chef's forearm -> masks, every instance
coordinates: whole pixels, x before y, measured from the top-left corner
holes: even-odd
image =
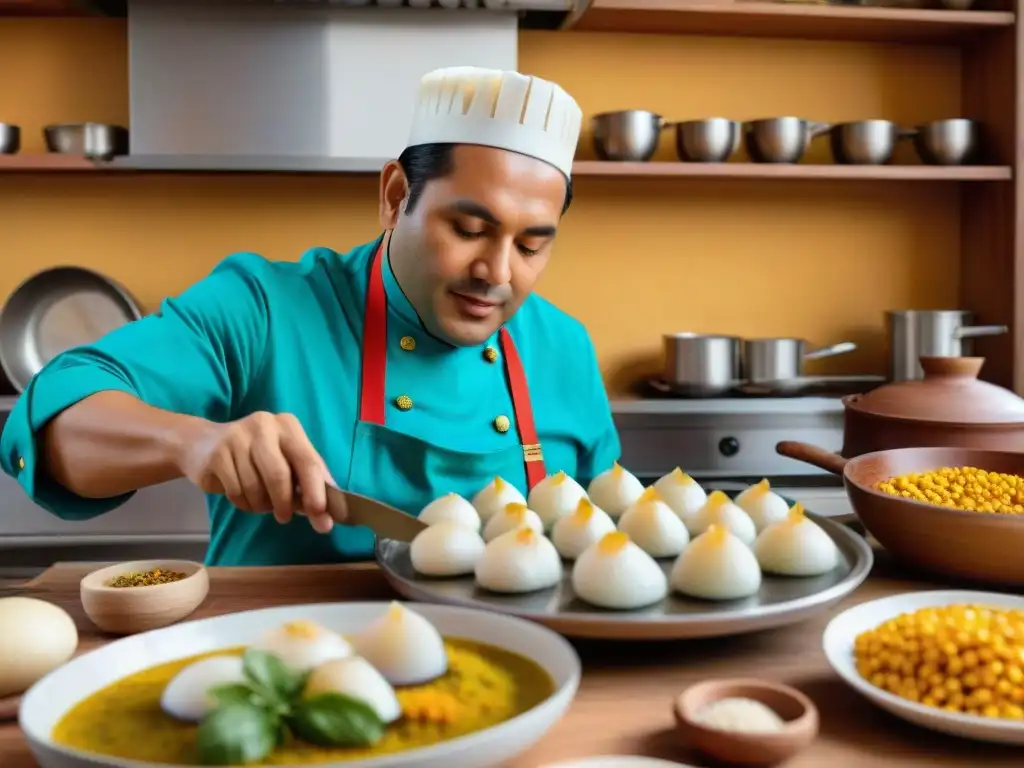
[[[129,394],[115,391],[103,391],[90,396],[63,411],[46,425],[39,436],[39,455],[48,477],[83,498],[111,498],[182,476],[180,457],[184,449],[210,422],[200,418],[173,413],[150,406]]]

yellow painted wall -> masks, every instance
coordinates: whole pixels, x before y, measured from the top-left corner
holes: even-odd
[[[956,185],[862,183],[658,181],[582,178],[540,292],[588,324],[607,378],[616,391],[639,371],[658,367],[661,332],[683,330],[760,335],[799,335],[821,345],[851,338],[863,345],[857,353],[818,371],[883,372],[882,311],[892,307],[936,308],[956,306],[959,241],[958,201]],[[125,283],[149,308],[202,276],[232,250],[254,250],[276,259],[293,259],[313,244],[345,248],[375,237],[376,181],[341,177],[0,175],[0,297],[40,267],[75,262],[104,272]],[[744,119],[793,113],[828,122],[882,116],[909,124],[959,113],[959,57],[955,50],[861,44],[592,34],[526,33],[520,41],[521,69],[558,81],[578,98],[585,112],[647,107],[674,119],[718,115]],[[40,126],[57,121],[128,121],[124,24],[106,20],[0,20],[0,120],[23,125],[25,152],[42,151]],[[827,147],[820,141],[811,157],[826,159]],[[670,134],[665,135],[661,155],[671,158]]]

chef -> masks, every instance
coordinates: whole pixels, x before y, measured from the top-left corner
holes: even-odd
[[[619,442],[591,342],[583,326],[532,291],[550,259],[560,220],[572,199],[571,171],[581,123],[581,109],[565,91],[551,82],[513,72],[461,67],[432,71],[421,81],[407,148],[380,173],[380,238],[343,254],[318,246],[294,262],[274,262],[252,253],[233,254],[180,296],[166,299],[156,313],[56,357],[36,376],[14,406],[0,441],[0,462],[36,503],[64,520],[85,520],[117,508],[138,489],[185,476],[206,493],[212,533],[206,562],[215,565],[256,565],[340,562],[373,558],[373,532],[326,510],[327,482],[413,513],[448,491],[469,497],[498,475],[525,493],[546,475],[562,470],[585,484],[619,457]],[[591,278],[586,254],[576,253],[574,270],[582,287]]]

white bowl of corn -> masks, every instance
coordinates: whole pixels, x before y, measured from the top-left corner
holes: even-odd
[[[834,671],[852,688],[883,709],[914,724],[951,735],[997,743],[1024,745],[1024,597],[980,591],[925,591],[898,595],[864,603],[840,613],[828,624],[823,635],[823,650]]]

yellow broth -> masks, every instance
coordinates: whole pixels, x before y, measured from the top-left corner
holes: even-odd
[[[445,639],[449,662],[449,672],[430,683],[395,689],[403,710],[403,718],[389,726],[381,742],[370,748],[324,748],[293,740],[279,748],[264,761],[263,765],[310,764],[360,759],[424,747],[491,727],[533,708],[554,693],[554,682],[544,670],[526,657],[485,644],[462,639]],[[196,725],[175,720],[163,712],[159,703],[163,689],[181,669],[202,658],[226,653],[239,654],[245,649],[235,648],[178,660],[141,671],[101,689],[72,707],[55,726],[52,735],[55,743],[102,755],[159,763],[198,764],[195,749]]]

